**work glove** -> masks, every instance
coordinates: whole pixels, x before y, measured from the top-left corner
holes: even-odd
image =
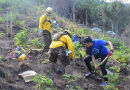
[[[52,24],[53,29],[54,28],[57,28],[58,26],[57,22],[54,20]]]
[[[39,37],[43,31],[42,29],[39,29],[38,34]]]
[[[43,31],[42,29],[39,30],[41,34]]]

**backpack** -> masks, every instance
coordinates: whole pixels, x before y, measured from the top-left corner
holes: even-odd
[[[62,35],[67,35],[63,32],[58,32],[60,33],[56,33],[53,37],[53,40],[56,41],[60,41],[59,39]],[[67,44],[63,41],[61,41],[63,43],[65,47],[66,48],[67,48]]]
[[[67,35],[65,33],[61,32],[57,33],[56,33],[53,38],[54,41],[59,41],[59,38],[63,35]]]

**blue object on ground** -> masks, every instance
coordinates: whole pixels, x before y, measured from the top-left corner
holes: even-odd
[[[100,84],[101,87],[107,87],[105,86],[110,85],[106,82],[102,82],[104,83]]]

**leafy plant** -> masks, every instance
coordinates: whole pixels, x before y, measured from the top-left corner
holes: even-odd
[[[84,59],[86,56],[86,54],[83,48],[81,48],[80,53]]]
[[[115,65],[116,66],[110,67],[109,68],[109,69],[114,71],[115,72],[119,72],[120,70],[120,68]]]
[[[87,28],[80,28],[82,29],[74,30],[73,34],[74,33],[75,34],[79,34],[83,37],[86,37],[88,33],[89,29]],[[76,32],[75,33],[75,31],[76,31]]]
[[[63,78],[67,80],[67,83],[73,82],[77,80],[77,76],[72,75],[68,74],[66,74],[62,75],[66,78]]]
[[[52,79],[49,78],[44,75],[43,75],[37,74],[39,75],[33,76],[35,77],[31,80],[37,83],[37,85],[36,85],[38,89],[47,90],[52,90],[53,86],[53,82]]]
[[[106,85],[108,86],[104,87],[104,90],[117,90],[119,89],[112,85]]]
[[[22,30],[18,33],[16,34],[14,38],[16,46],[17,45],[27,47],[29,46],[28,39],[28,33],[27,29],[24,29]]]
[[[119,68],[116,66],[114,66],[109,68],[113,70],[113,74],[111,75],[107,75],[103,77],[107,77],[108,79],[109,84],[110,82],[110,85],[106,85],[108,86],[104,87],[104,90],[118,90],[117,85],[119,81],[119,75],[118,71],[119,73]]]
[[[38,38],[36,38],[32,40],[29,41],[32,43],[32,47],[37,48],[37,49],[40,48],[44,48],[44,44],[41,42],[40,42]]]
[[[78,90],[82,90],[84,89],[79,86],[74,87]]]
[[[75,86],[70,85],[66,85],[66,88],[68,88],[68,90],[75,90],[74,87]]]
[[[82,90],[84,89],[79,86],[66,85],[66,88],[68,88],[68,90]]]
[[[75,53],[74,51],[75,56],[79,57],[80,53],[80,49],[82,45],[78,42],[76,43],[74,43],[74,49]]]

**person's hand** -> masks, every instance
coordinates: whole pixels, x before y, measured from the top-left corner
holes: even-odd
[[[113,54],[114,50],[113,48],[109,50],[110,56]]]
[[[42,29],[41,29],[39,29],[38,34],[39,37],[40,35],[43,31]]]

